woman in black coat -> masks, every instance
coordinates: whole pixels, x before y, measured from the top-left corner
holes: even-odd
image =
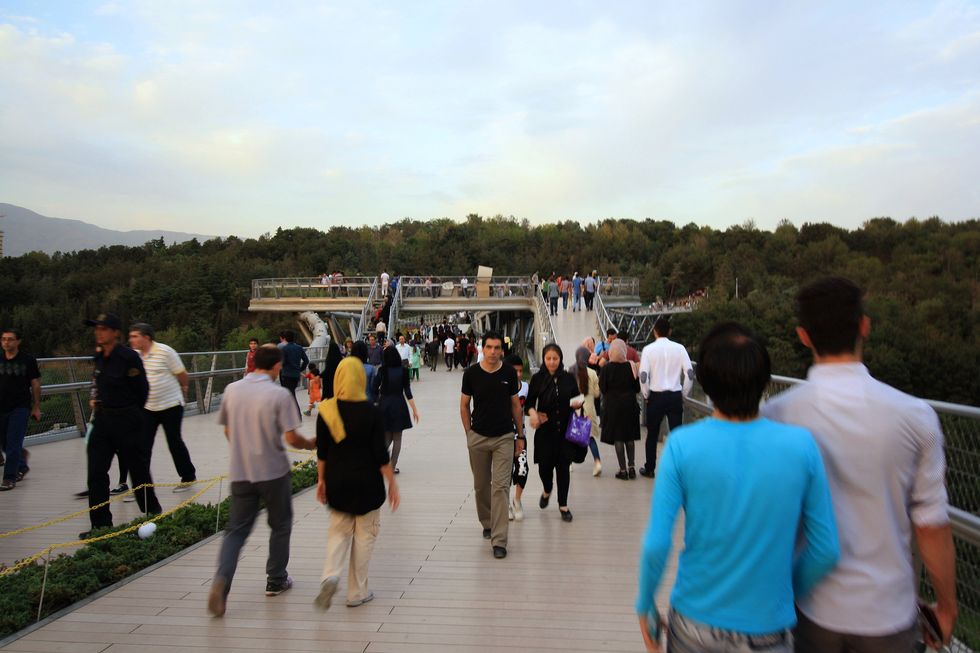
[[[599,377],[599,385],[603,403],[601,429],[601,442],[615,445],[620,470],[615,477],[622,480],[637,478],[634,463],[635,441],[640,440],[639,409],[637,402],[637,393],[641,390],[634,364],[626,360],[626,347],[624,342],[617,338],[610,345],[610,362],[603,367]]]
[[[565,432],[572,414],[571,400],[580,394],[575,377],[564,369],[562,351],[557,344],[552,343],[545,346],[542,353],[544,366],[531,378],[525,410],[535,431],[534,438],[534,461],[537,465],[544,490],[538,505],[543,509],[548,506],[553,486],[553,478],[557,478],[559,508],[562,520],[569,522],[573,519],[567,504],[570,476],[569,470],[572,462],[584,460],[585,449],[565,440]]]
[[[412,419],[410,419],[406,400],[411,408],[412,416],[417,424],[419,417],[410,386],[409,370],[403,366],[400,355],[394,346],[389,345],[383,352],[383,365],[378,371],[374,381],[375,394],[379,399],[386,443],[391,446],[391,465],[395,474],[400,473],[397,464],[401,447],[403,431],[412,428]]]

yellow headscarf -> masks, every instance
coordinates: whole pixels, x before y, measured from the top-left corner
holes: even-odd
[[[334,396],[319,403],[318,412],[328,427],[334,440],[337,444],[346,438],[346,431],[339,411],[338,400],[342,400],[346,402],[366,402],[366,376],[363,364],[356,356],[347,356],[337,367],[333,382]]]

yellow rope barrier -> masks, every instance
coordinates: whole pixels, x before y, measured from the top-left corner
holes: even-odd
[[[107,501],[43,523],[29,526],[0,534],[1,539],[62,523],[83,515],[149,487],[174,487],[206,483],[205,487],[189,498],[168,510],[148,517],[147,521],[164,518],[189,505],[222,480],[227,479],[229,475],[220,475],[208,479],[189,482],[143,484],[112,497]],[[145,521],[135,525],[94,538],[54,544],[17,562],[12,566],[0,570],[0,579],[30,565],[54,550],[103,541],[136,531]],[[315,451],[304,460],[296,462],[296,465],[305,464],[316,456]],[[288,453],[307,454],[306,450],[287,449]]]
[[[23,559],[11,567],[0,570],[0,577],[4,577],[28,566],[54,550],[99,542],[137,531],[145,521],[123,529],[107,533],[103,535],[83,540],[78,540],[50,545],[41,551]],[[150,516],[147,521],[165,518],[192,503],[219,482],[222,477],[216,477],[207,481],[200,481],[208,484],[194,495],[172,508],[159,514]]]

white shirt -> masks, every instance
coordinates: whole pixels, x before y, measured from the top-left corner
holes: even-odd
[[[395,347],[399,354],[402,360],[408,360],[411,352],[411,346],[407,344],[399,344]]]
[[[186,371],[176,351],[167,345],[161,343],[153,342],[149,351],[144,353],[140,351],[149,384],[149,396],[144,406],[147,410],[160,411],[180,405],[184,405],[183,395],[176,376]]]
[[[818,625],[837,632],[868,636],[884,636],[910,627],[916,619],[917,583],[910,546],[913,525],[942,525],[948,522],[943,436],[938,417],[928,404],[874,379],[861,363],[812,365],[805,382],[765,403],[761,413],[771,419],[804,427],[812,433],[822,453],[833,500],[840,545],[840,563],[808,595],[797,600],[800,610]]]
[[[450,354],[454,353],[456,344],[454,339],[448,337],[444,342],[445,353]]]
[[[639,378],[643,397],[647,398],[650,392],[671,392],[682,391],[685,396],[689,394],[693,383],[693,367],[686,348],[680,344],[661,336],[643,348],[639,368]]]
[[[384,287],[387,287],[389,283],[390,276],[387,272],[383,272],[380,276],[381,282]]]

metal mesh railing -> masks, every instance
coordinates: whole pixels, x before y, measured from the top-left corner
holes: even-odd
[[[949,649],[954,653],[972,653],[980,649],[980,408],[956,404],[926,400],[936,411],[944,432],[947,467],[947,487],[951,509],[950,514],[956,552],[958,619],[954,632],[954,640]],[[701,387],[696,383],[686,402],[685,421],[693,421],[710,414],[711,409]],[[806,381],[789,377],[773,376],[765,396],[773,396]],[[920,592],[924,598],[932,597],[933,593],[924,570],[921,576]]]
[[[313,298],[328,298],[367,297],[377,278],[366,276],[351,276],[336,278],[309,277],[256,279],[252,281],[252,299]]]

